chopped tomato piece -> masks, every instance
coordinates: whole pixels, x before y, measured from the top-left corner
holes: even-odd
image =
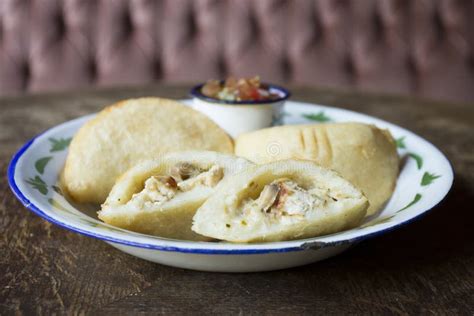
[[[278,94],[271,93],[265,85],[261,84],[259,76],[256,76],[252,78],[243,78],[237,79],[233,77],[229,77],[225,81],[209,80],[201,89],[201,91],[205,96],[221,100],[234,101],[249,101],[272,100],[279,98]]]

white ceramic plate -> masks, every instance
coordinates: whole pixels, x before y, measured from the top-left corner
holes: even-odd
[[[78,233],[100,239],[125,252],[144,259],[167,265],[197,270],[238,272],[261,271],[286,268],[318,261],[342,252],[356,242],[375,236],[409,222],[437,205],[449,191],[453,180],[453,171],[446,157],[430,143],[409,131],[379,119],[347,110],[305,103],[286,101],[284,124],[355,121],[376,124],[379,128],[388,128],[396,139],[402,161],[401,171],[394,194],[383,210],[379,214],[367,219],[360,227],[334,234],[301,240],[253,244],[242,244],[203,242],[191,242],[161,238],[128,231],[105,224],[95,218],[95,212],[87,212],[72,204],[64,198],[57,184],[59,173],[65,161],[69,142],[78,129],[95,115],[85,116],[59,125],[44,132],[26,143],[13,157],[8,170],[8,177],[11,188],[20,201],[28,208],[48,221]]]

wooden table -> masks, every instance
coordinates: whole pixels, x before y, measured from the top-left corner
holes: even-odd
[[[365,241],[343,254],[325,261],[302,267],[274,272],[247,274],[217,274],[191,271],[163,266],[138,259],[120,252],[101,241],[85,237],[54,226],[25,209],[14,197],[9,188],[5,176],[0,180],[0,314],[50,314],[54,312],[86,314],[124,314],[143,312],[153,314],[228,314],[267,314],[272,315],[317,314],[474,314],[474,167],[474,105],[442,103],[390,96],[379,96],[306,89],[293,89],[295,99],[342,107],[376,116],[409,129],[431,141],[443,151],[453,164],[456,174],[454,187],[444,202],[422,219],[382,236]],[[6,98],[0,99],[0,168],[4,176],[11,156],[22,143],[48,127],[98,110],[114,101],[124,98],[151,95],[178,98],[186,97],[186,88],[160,86]]]

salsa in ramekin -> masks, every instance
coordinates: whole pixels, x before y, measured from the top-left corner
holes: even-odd
[[[262,83],[257,75],[256,77],[250,78],[240,78],[238,79],[231,77],[225,80],[210,80],[203,84],[196,86],[190,91],[193,98],[193,107],[207,115],[234,137],[242,133],[281,124],[283,109],[285,100],[289,98],[290,92],[286,89],[272,84]]]
[[[224,101],[271,101],[280,99],[281,95],[271,90],[269,86],[261,82],[259,76],[256,76],[252,78],[243,78],[237,79],[234,77],[230,77],[223,81],[215,80],[209,80],[201,87],[201,92],[204,96]]]

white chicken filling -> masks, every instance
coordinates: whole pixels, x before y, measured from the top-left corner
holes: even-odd
[[[328,193],[328,191],[318,188],[314,188],[307,190],[301,187],[295,182],[289,179],[278,179],[265,186],[260,195],[256,200],[248,199],[243,203],[243,213],[249,215],[253,212],[262,212],[274,218],[285,216],[297,216],[304,217],[307,212],[325,205],[329,199],[333,199]]]
[[[138,193],[134,194],[131,199],[127,204],[133,205],[139,208],[145,208],[162,204],[172,199],[181,192],[187,192],[199,186],[214,187],[220,182],[224,175],[222,167],[214,164],[209,170],[205,171],[199,169],[189,164],[180,164],[172,168],[170,172],[171,175],[161,176],[152,176],[145,181],[144,189]]]
[[[178,181],[177,185],[180,191],[188,191],[197,186],[201,185],[209,187],[215,187],[223,177],[223,172],[222,168],[217,165],[214,165],[207,171],[199,174],[186,180]]]

